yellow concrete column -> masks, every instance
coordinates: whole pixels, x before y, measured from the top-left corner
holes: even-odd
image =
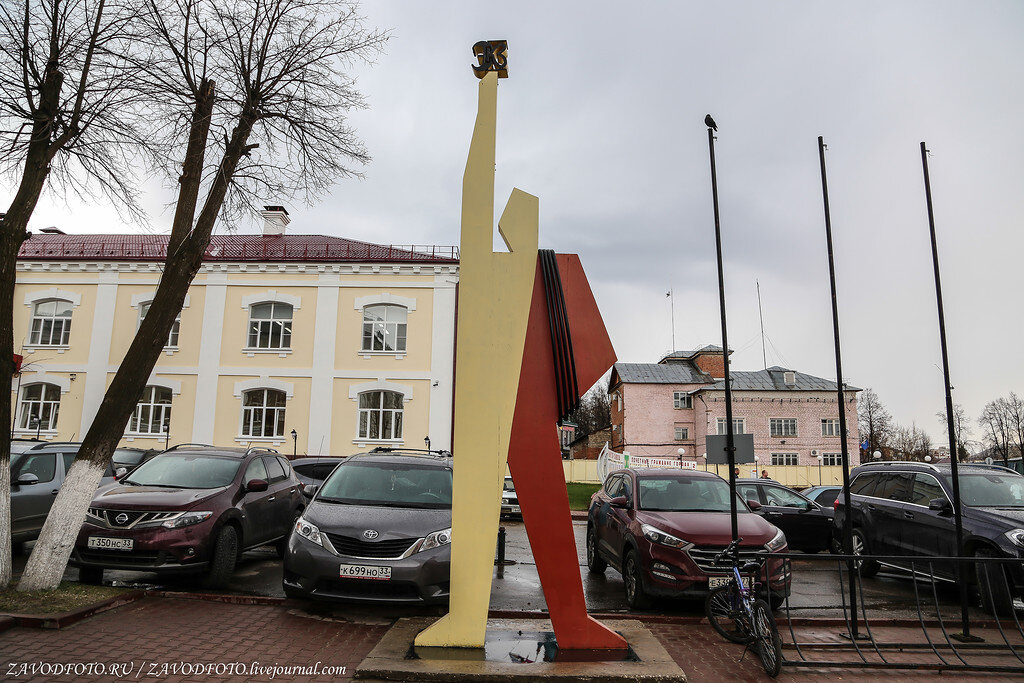
[[[538,242],[538,199],[515,188],[499,221],[499,231],[510,253],[492,252],[494,198],[497,72],[488,72],[479,83],[479,106],[464,177],[463,193],[455,398],[453,523],[451,557],[451,593],[449,613],[417,636],[417,646],[483,647],[500,510],[500,498],[535,276]]]

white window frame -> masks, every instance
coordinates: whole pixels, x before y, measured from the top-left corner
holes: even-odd
[[[163,350],[174,351],[179,349],[179,344],[181,313],[179,312],[174,321],[168,333],[168,339]],[[140,303],[138,307],[139,313],[137,324],[137,330],[140,327],[145,316],[152,304],[152,300]]]
[[[292,303],[285,301],[269,300],[254,302],[249,306],[249,317],[246,335],[246,345],[243,350],[247,352],[260,352],[283,353],[292,351],[292,339],[295,307]],[[268,342],[272,344],[276,330],[279,346],[260,346],[259,341],[264,323],[269,327]],[[253,308],[260,305],[271,305],[270,318],[253,318]],[[290,314],[286,317],[277,315],[278,307],[288,307]],[[255,335],[256,346],[252,344],[254,323],[260,326]],[[287,333],[287,346],[284,338]]]
[[[821,424],[822,436],[833,437],[841,437],[840,428],[840,422],[838,418],[821,418]]]
[[[32,305],[32,312],[29,329],[29,337],[27,346],[42,348],[69,348],[70,340],[74,303],[68,299],[53,297],[34,301]],[[50,314],[44,315],[39,314],[39,307],[46,304],[58,302],[69,305],[73,311],[65,315]],[[46,321],[50,321],[50,331],[48,337],[49,341],[43,341],[42,328]],[[59,341],[53,344],[54,331],[60,321]]]
[[[675,410],[692,409],[692,397],[687,391],[675,391],[673,394],[673,405]]]
[[[144,390],[143,395],[129,420],[127,433],[137,436],[161,436],[167,433],[165,427],[169,428],[174,391],[169,387],[157,385],[147,385]],[[156,396],[157,391],[165,391],[172,401],[165,403],[158,403]],[[147,429],[139,429],[142,425],[142,413],[148,408],[145,412],[149,415]],[[159,413],[159,420],[154,420],[154,414]],[[151,430],[154,425],[159,426],[157,431]]]
[[[280,388],[261,386],[241,390],[242,403],[241,420],[239,433],[242,440],[283,440],[286,429],[285,419],[289,394]],[[274,412],[275,417],[272,423],[276,429],[274,434],[253,434],[252,429],[258,414],[260,425],[266,425],[266,415],[268,411]],[[245,406],[245,400],[248,395],[257,392],[262,392],[262,405]],[[285,405],[279,406],[268,406],[269,391],[283,395]],[[279,425],[282,433],[275,433]],[[276,417],[280,412],[281,418]]]
[[[393,303],[375,303],[362,307],[362,319],[360,349],[360,354],[381,354],[403,356],[408,353],[408,327],[409,309],[404,306]],[[397,348],[391,349],[382,348],[378,349],[373,348],[376,336],[372,333],[377,326],[383,326],[385,338],[392,334]],[[371,309],[383,309],[384,315],[384,321],[374,320],[367,320],[367,312]],[[390,311],[403,311],[405,318],[405,322],[392,321],[388,319]],[[368,338],[370,343],[370,348],[365,348]],[[369,338],[367,334],[368,325],[370,329]],[[398,342],[403,342],[400,349]]]
[[[675,440],[677,441],[688,441],[689,439],[688,426],[674,426]]]
[[[745,427],[746,418],[738,418],[734,417],[733,420],[734,430],[734,434],[743,434],[747,433]],[[718,417],[716,420],[716,434],[721,435],[726,435],[726,418],[722,417]]]
[[[40,433],[55,433],[59,419],[60,397],[63,392],[60,385],[49,382],[33,382],[22,387],[19,398],[18,431],[26,433],[35,433],[37,429],[29,427],[33,406],[38,406],[37,413],[41,418],[44,410],[48,413],[46,426],[40,425],[38,429]],[[39,399],[29,399],[25,397],[28,391],[37,387],[42,387]],[[56,389],[57,395],[57,400],[45,398],[48,388]]]
[[[778,417],[776,418],[769,418],[769,432],[771,437],[786,438],[798,436],[797,422],[797,418],[785,417]]]
[[[770,460],[772,466],[791,466],[799,464],[799,453],[771,453]]]
[[[836,453],[822,453],[822,465],[827,466],[842,466],[842,452]]]
[[[403,443],[405,396],[401,392],[382,388],[374,388],[357,394],[357,419],[356,432],[358,441],[371,442],[388,442]],[[398,408],[387,408],[383,406],[386,392],[398,397],[402,407]],[[376,406],[362,407],[362,397],[379,394],[379,399]],[[373,413],[378,415],[378,432],[376,436],[371,435],[370,428]],[[386,434],[384,430],[385,415],[390,414],[390,431]],[[366,428],[364,432],[364,415]]]

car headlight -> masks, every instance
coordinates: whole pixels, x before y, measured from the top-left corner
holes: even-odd
[[[659,529],[649,524],[641,524],[641,530],[645,538],[654,543],[682,550],[690,548],[693,544],[678,538]]]
[[[1005,535],[1010,541],[1010,542],[1019,547],[1024,547],[1024,529],[1015,529],[1005,533]]]
[[[296,522],[294,529],[295,533],[301,537],[317,545],[323,546],[323,541],[320,530],[314,525],[300,517]]]
[[[420,552],[440,547],[451,543],[451,528],[446,529],[433,532],[425,537],[417,552]]]
[[[199,511],[197,512],[187,512],[173,519],[163,522],[161,526],[172,529],[185,527],[198,524],[210,518],[214,514],[210,511]]]
[[[764,546],[767,551],[771,553],[779,552],[780,551],[787,546],[787,541],[783,532],[780,529],[775,536],[768,542]]]

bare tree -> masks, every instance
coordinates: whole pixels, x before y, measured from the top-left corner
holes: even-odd
[[[578,409],[570,416],[570,420],[578,426],[577,436],[588,435],[608,427],[611,423],[610,397],[603,386],[596,386],[582,397]]]
[[[1012,439],[1015,443],[1016,449],[1018,455],[1024,457],[1024,401],[1016,393],[1011,392],[1006,400],[1006,408],[1008,419],[1008,424]]]
[[[234,218],[268,193],[315,198],[339,178],[358,174],[350,166],[367,162],[369,156],[346,121],[346,113],[365,104],[345,70],[356,59],[367,60],[380,50],[388,35],[365,27],[355,4],[341,0],[226,0],[214,3],[197,0],[150,0],[145,21],[153,43],[168,56],[161,68],[153,68],[149,79],[164,95],[158,118],[168,121],[169,150],[184,150],[176,205],[163,273],[151,306],[106,393],[74,463],[46,521],[18,590],[49,589],[58,586],[92,495],[157,360],[174,319],[180,311],[189,286],[200,267],[214,227],[221,214]],[[215,542],[229,548],[238,541],[227,527]]]
[[[862,393],[858,402],[858,415],[859,431],[868,443],[868,448],[866,452],[862,451],[861,462],[869,462],[874,451],[889,446],[889,442],[893,435],[893,425],[892,416],[882,404],[878,396],[871,388],[867,388]]]
[[[144,94],[145,79],[138,77],[147,60],[144,44],[136,42],[138,10],[128,0],[0,0],[0,171],[17,187],[6,212],[0,218],[0,386],[10,387],[14,347],[12,318],[17,254],[28,235],[27,226],[45,186],[50,185],[66,193],[103,196],[129,213],[138,216],[132,158],[145,149],[148,136],[142,133],[138,104]],[[11,577],[9,439],[5,429],[0,441],[0,587],[7,586]],[[11,393],[0,390],[0,424],[11,425]]]
[[[986,404],[978,420],[979,424],[982,428],[986,442],[990,444],[995,454],[1001,457],[1005,466],[1009,466],[1009,457],[1012,429],[1012,419],[1007,399],[999,398]]]
[[[956,447],[957,456],[961,462],[966,459],[967,453],[965,442],[966,438],[970,436],[972,432],[970,421],[962,404],[956,403],[953,408],[954,443]],[[948,437],[948,428],[949,422],[945,410],[936,411],[936,416]]]

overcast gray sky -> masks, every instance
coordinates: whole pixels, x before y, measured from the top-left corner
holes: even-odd
[[[717,154],[733,368],[752,371],[763,367],[755,281],[760,280],[769,363],[825,377],[835,376],[816,136],[826,136],[845,370],[849,383],[874,388],[899,422],[926,428],[937,440],[944,436],[935,414],[944,402],[919,143],[928,142],[943,279],[954,397],[974,420],[988,399],[1024,389],[1021,320],[1024,108],[1024,4],[1017,2],[701,2],[426,2],[411,0],[367,3],[363,9],[372,23],[395,30],[386,53],[374,67],[359,68],[359,82],[372,107],[351,117],[374,157],[364,181],[346,181],[316,207],[291,206],[292,230],[391,243],[458,243],[461,178],[477,103],[470,46],[479,39],[508,39],[510,77],[499,85],[497,213],[514,185],[541,198],[541,246],[581,254],[620,361],[653,362],[672,347],[667,289],[675,291],[676,349],[721,342],[705,116],[710,111],[720,125]],[[108,207],[71,205],[49,196],[36,212],[33,228],[56,224],[70,232],[132,231]],[[168,228],[167,195],[155,191],[148,200],[156,232]]]

